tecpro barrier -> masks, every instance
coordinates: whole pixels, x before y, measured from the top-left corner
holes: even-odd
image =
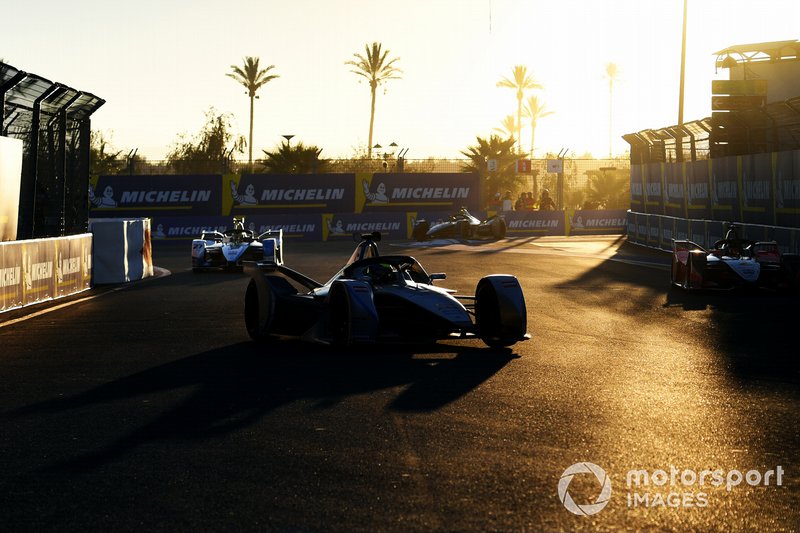
[[[143,279],[153,275],[150,219],[92,219],[89,224],[90,230],[94,237],[94,282],[98,284],[120,283]]]
[[[627,238],[629,242],[668,251],[672,251],[672,241],[688,239],[704,247],[710,247],[725,236],[727,222],[713,220],[689,219],[628,211],[627,216]],[[800,229],[796,228],[743,223],[736,222],[741,238],[757,241],[776,241],[782,253],[800,253]]]
[[[92,234],[83,234],[74,236],[54,238],[4,242],[0,243],[0,312],[81,292],[91,288],[92,272]]]

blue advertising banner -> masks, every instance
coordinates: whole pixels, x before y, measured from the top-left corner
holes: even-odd
[[[465,207],[471,211],[478,211],[480,207],[480,187],[478,173],[432,173],[428,174],[360,173],[355,176],[355,213],[368,212],[393,211],[405,212],[422,209],[456,212],[460,207]]]
[[[709,189],[710,166],[711,164],[709,160],[701,160],[687,163],[686,169],[687,203],[687,216],[691,219],[708,219],[712,217],[711,201],[711,197]]]
[[[170,217],[158,216],[151,219],[151,238],[154,240],[183,240],[199,238],[203,231],[218,231],[223,232],[232,227],[232,218],[223,216],[190,216]]]
[[[729,156],[721,158],[711,159],[711,182],[712,210],[713,218],[717,220],[736,220],[740,219],[738,178],[739,168],[737,156]]]
[[[800,227],[800,150],[780,152],[773,154],[773,166],[775,174],[775,223],[782,226]]]
[[[663,217],[659,215],[654,215],[650,214],[647,223],[648,228],[647,239],[647,245],[654,247],[659,247],[661,240],[661,221]]]
[[[121,217],[134,216],[138,217],[180,215],[217,215],[221,213],[221,184],[219,175],[193,175],[189,176],[167,175],[146,176],[102,176],[92,179],[89,192],[90,210],[90,217]]]
[[[353,236],[377,231],[381,233],[382,239],[406,239],[408,234],[407,226],[409,222],[406,213],[393,212],[365,213],[322,214],[322,241],[337,240],[352,240]]]
[[[675,221],[673,238],[677,240],[684,240],[689,239],[689,221],[685,219],[676,219]]]
[[[684,191],[685,187],[684,180],[684,173],[685,163],[666,163],[664,166],[664,190],[665,214],[669,216],[682,217],[686,217],[686,203]]]
[[[225,176],[226,181],[223,214],[249,215],[268,212],[281,214],[294,213],[354,212],[354,174],[286,175],[258,174],[245,174],[240,177],[236,175]]]
[[[635,212],[644,210],[643,177],[644,167],[640,164],[632,164],[630,170],[630,209]]]
[[[616,234],[625,234],[627,230],[627,214],[626,210],[577,210],[569,216],[569,222],[568,235]]]
[[[646,172],[643,177],[645,204],[645,212],[649,214],[663,214],[664,210],[663,177],[663,163],[656,162],[654,163],[649,163],[645,166]]]
[[[745,222],[759,224],[772,224],[774,219],[772,193],[772,155],[768,153],[741,155],[741,184],[740,188],[741,212],[741,219]]]
[[[532,235],[565,235],[565,213],[562,211],[512,211],[503,213],[507,226],[507,235],[511,236]]]
[[[702,220],[689,220],[689,232],[688,239],[700,245],[700,246],[707,247],[706,232],[706,221]]]

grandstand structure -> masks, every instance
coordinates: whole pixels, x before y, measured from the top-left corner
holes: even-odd
[[[19,69],[11,65],[0,62],[0,107],[2,111],[0,135],[20,139],[23,144],[22,174],[20,185],[19,212],[17,239],[25,239],[70,235],[86,231],[88,219],[89,150],[91,125],[90,116],[106,102],[94,95]]]
[[[787,151],[800,148],[800,42],[793,40],[728,46],[716,53],[715,66],[729,71],[729,80],[712,82],[711,92],[712,116],[679,125],[627,134],[622,137],[631,145],[631,163],[674,162],[750,154]]]

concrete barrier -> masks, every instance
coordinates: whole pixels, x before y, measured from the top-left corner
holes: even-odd
[[[92,272],[92,234],[84,234],[72,236],[55,238],[0,242],[0,312],[82,292],[91,288]]]

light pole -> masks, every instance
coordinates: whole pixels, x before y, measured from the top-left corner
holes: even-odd
[[[678,122],[678,136],[676,139],[676,161],[680,162],[683,161],[682,144],[682,138],[681,133],[683,126],[684,98],[685,65],[686,47],[687,19],[687,4],[688,0],[684,0],[683,5],[682,39],[681,44],[681,57],[680,76]]]

